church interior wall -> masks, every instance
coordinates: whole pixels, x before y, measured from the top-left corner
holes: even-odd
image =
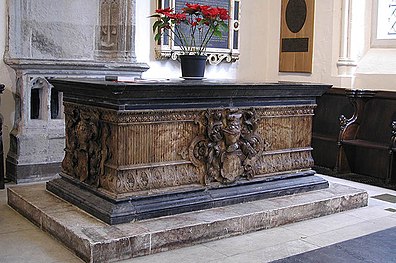
[[[8,135],[12,129],[14,120],[15,110],[15,104],[13,94],[15,94],[15,72],[8,66],[4,62],[2,58],[0,61],[0,83],[4,84],[6,87],[3,93],[0,97],[0,116],[3,121],[3,135],[4,153],[7,154],[9,147],[9,137]],[[0,54],[4,54],[6,46],[7,28],[7,6],[6,1],[0,1]]]
[[[280,16],[281,0],[270,0],[266,1],[243,1],[241,11],[241,26],[240,59],[234,63],[223,63],[217,66],[208,66],[206,78],[231,79],[256,82],[291,81],[318,82],[331,84],[341,88],[374,89],[396,91],[395,81],[396,77],[396,50],[387,48],[370,48],[372,1],[362,0],[354,0],[350,1],[353,5],[352,49],[351,54],[357,63],[356,69],[352,75],[344,75],[339,73],[337,62],[340,56],[341,26],[342,0],[316,1],[315,17],[313,69],[312,74],[293,73],[278,73],[279,50]],[[154,55],[153,37],[151,28],[152,20],[147,17],[155,10],[156,0],[136,0],[136,58],[138,62],[147,63],[151,68],[142,74],[144,78],[179,78],[180,72],[178,62],[167,60],[155,60]],[[13,95],[15,91],[15,72],[1,60],[0,65],[0,83],[6,84],[6,89],[1,97],[0,110],[3,121],[3,130],[4,152],[8,153],[9,143],[8,135],[12,129],[15,110]],[[0,45],[0,54],[4,54],[6,48],[7,26],[7,1],[0,1]]]

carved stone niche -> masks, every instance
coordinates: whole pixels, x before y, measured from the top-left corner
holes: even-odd
[[[311,169],[313,165],[311,142],[312,118],[315,106],[314,97],[322,94],[329,87],[324,85],[280,84],[246,84],[198,81],[118,83],[86,80],[62,80],[52,79],[50,83],[63,92],[66,124],[66,144],[60,179],[54,179],[47,183],[48,190],[78,206],[109,224],[113,224],[220,206],[257,199],[324,188],[329,185]]]
[[[142,73],[148,69],[148,65],[136,62],[135,51],[135,0],[71,0],[14,0],[8,2],[8,40],[4,58],[6,63],[15,70],[16,91],[14,95],[16,105],[14,126],[10,135],[10,149],[7,156],[6,167],[7,177],[18,183],[47,179],[54,176],[59,171],[63,153],[65,135],[62,102],[62,93],[58,93],[47,80],[53,77],[95,79],[103,79],[107,75],[122,75],[136,77],[140,77]]]

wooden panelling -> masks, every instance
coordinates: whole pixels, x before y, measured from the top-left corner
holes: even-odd
[[[338,147],[337,142],[340,130],[339,117],[343,114],[347,116],[352,116],[353,112],[353,107],[346,96],[344,89],[332,88],[319,98],[317,100],[317,107],[315,110],[315,115],[313,118],[313,131],[312,142],[313,152],[312,152],[315,163],[315,165],[333,169],[336,167]]]

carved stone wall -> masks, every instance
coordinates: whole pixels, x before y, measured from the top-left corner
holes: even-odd
[[[8,2],[9,25],[6,51],[4,56],[5,62],[16,71],[16,91],[14,95],[16,104],[14,126],[10,135],[10,150],[7,156],[6,171],[7,177],[19,183],[37,180],[45,180],[59,172],[63,154],[65,136],[62,103],[62,93],[58,94],[47,81],[48,78],[92,78],[103,79],[107,75],[124,75],[138,77],[149,67],[145,64],[136,62],[134,29],[135,23],[135,0],[119,0],[115,1],[105,0],[14,0]]]
[[[117,61],[136,62],[134,51],[135,0],[75,0],[71,1],[63,0],[17,0],[9,1],[10,35],[7,57],[12,58],[22,58],[68,60],[73,59],[90,61],[99,58],[111,58],[112,62]]]
[[[96,49],[97,47],[96,55],[98,59],[132,60],[136,60],[134,52],[134,47],[132,44],[135,28],[135,19],[133,15],[134,5],[135,5],[134,1],[128,0],[99,0],[99,25],[96,34]]]
[[[119,111],[80,105],[72,103],[65,103],[67,134],[65,156],[62,166],[62,176],[75,178],[87,184],[101,189],[110,195],[119,197],[149,191],[166,191],[175,187],[219,184],[229,184],[239,180],[251,180],[284,172],[308,170],[313,164],[311,153],[311,122],[314,106],[310,105],[290,106],[272,106],[249,108],[227,108],[207,110],[163,110],[141,111]]]
[[[95,30],[98,8],[98,0],[76,1],[52,0],[37,0],[33,1],[27,0],[14,0],[9,2],[9,29],[9,58],[57,59],[79,59],[92,60],[93,56],[92,52],[94,45],[91,35]]]

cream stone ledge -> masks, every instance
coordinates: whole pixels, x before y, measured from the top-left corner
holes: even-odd
[[[356,60],[349,58],[340,58],[337,63],[338,71],[338,75],[341,76],[353,76],[354,73],[358,64]]]
[[[9,58],[5,57],[4,59],[5,63],[15,69],[20,70],[25,70],[30,71],[33,73],[36,69],[39,73],[44,72],[56,71],[60,73],[81,72],[91,71],[96,73],[101,71],[106,72],[112,71],[125,72],[131,74],[141,73],[147,70],[150,67],[145,63],[117,62],[107,62],[93,61],[85,60],[87,61],[75,60],[61,60],[55,59],[51,60],[33,59],[27,59]]]
[[[375,90],[392,91],[396,91],[396,88],[394,84],[396,81],[396,49],[392,48],[371,48],[359,62],[356,71],[354,75],[355,79],[353,87],[355,89]]]

